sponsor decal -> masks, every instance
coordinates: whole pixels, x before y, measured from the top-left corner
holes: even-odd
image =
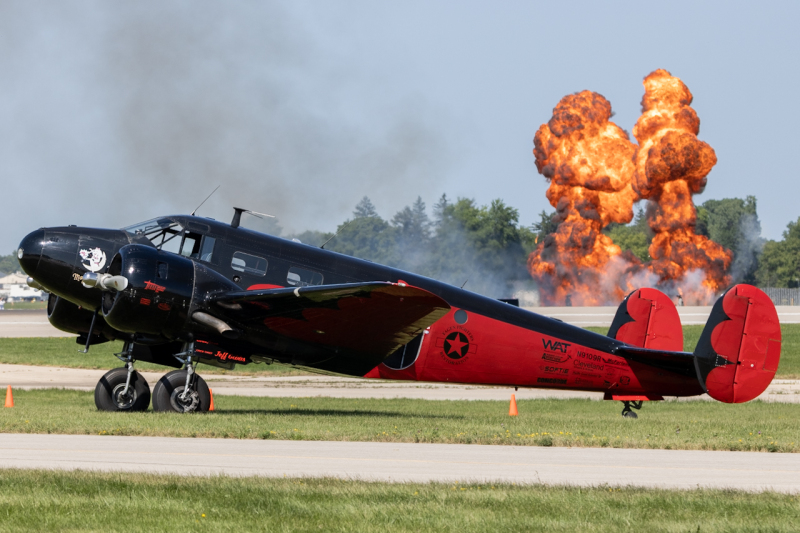
[[[568,361],[572,357],[568,355],[558,354],[543,353],[542,358],[544,360],[558,363],[562,363]]]
[[[629,384],[630,382],[630,377],[626,376],[621,376],[619,379],[619,383],[624,386]]]
[[[234,355],[227,352],[217,351],[215,357],[219,358],[222,361],[227,361],[227,360],[244,363],[247,361],[244,357]]]
[[[540,366],[540,368],[543,372],[548,373],[562,374],[565,375],[569,373],[569,369],[559,367],[551,366]]]
[[[537,378],[537,383],[552,384],[557,384],[564,385],[568,382],[567,381],[566,379],[550,378]]]
[[[153,291],[157,293],[162,292],[166,290],[164,286],[161,286],[150,281],[145,281],[145,285],[144,289]]]
[[[472,333],[465,327],[459,325],[449,327],[443,331],[443,337],[437,338],[436,347],[440,349],[440,354],[445,361],[450,364],[461,364],[465,362],[470,354],[476,354],[477,348]]]
[[[575,378],[574,380],[574,384],[577,385],[593,386],[594,382],[591,380],[586,379],[582,378]]]
[[[158,305],[158,309],[164,311],[168,311],[171,309],[171,305],[167,303],[159,303]]]
[[[575,368],[586,370],[590,370],[601,371],[604,369],[604,365],[588,361],[575,360],[574,363]]]
[[[106,265],[106,253],[99,248],[94,248],[92,249],[81,249],[79,252],[81,258],[83,262],[81,266],[92,272],[98,272]]]
[[[575,370],[574,369],[573,374],[576,375],[592,378],[600,378],[602,374]]]
[[[598,362],[598,363],[602,361],[602,359],[599,355],[591,353],[580,351],[577,352],[577,357],[588,360]]]
[[[76,281],[82,281],[83,278],[81,274],[77,273],[73,273],[72,276],[73,280]]]
[[[554,352],[557,351],[566,354],[568,349],[571,345],[570,343],[566,343],[547,339],[542,339],[543,345],[545,350]]]
[[[139,304],[145,306],[150,306],[151,304],[151,300],[147,298],[141,298]]]
[[[602,360],[605,364],[621,366],[627,366],[627,363],[623,360],[614,359],[609,357],[607,358],[604,357]]]

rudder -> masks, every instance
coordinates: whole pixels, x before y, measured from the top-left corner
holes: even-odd
[[[777,370],[780,358],[781,340],[780,324],[775,306],[767,295],[756,287],[740,284],[729,289],[715,304],[695,350],[695,364],[699,380],[708,394],[716,400],[728,403],[740,403],[752,400],[761,394],[771,382]]]
[[[645,288],[632,291],[620,304],[607,336],[637,347],[656,350],[675,351],[683,351],[683,332],[679,316],[676,307],[669,297],[657,289],[649,288]]]

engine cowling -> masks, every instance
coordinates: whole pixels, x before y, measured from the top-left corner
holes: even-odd
[[[90,330],[94,313],[75,304],[51,293],[48,300],[47,311],[48,320],[53,326],[62,331],[79,334],[85,337]],[[128,337],[128,334],[118,331],[108,325],[102,316],[98,316],[92,331],[93,335],[109,341]]]
[[[191,259],[143,245],[131,244],[121,248],[110,264],[108,274],[115,276],[124,276],[128,281],[127,287],[120,292],[104,291],[102,309],[106,322],[112,327],[121,331],[155,336],[168,340],[190,340],[195,331],[204,331],[208,328],[191,319],[195,312],[202,311],[205,298],[210,294],[235,290],[240,288],[218,273]]]

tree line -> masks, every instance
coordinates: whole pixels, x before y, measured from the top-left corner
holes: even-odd
[[[472,199],[459,197],[452,202],[444,193],[433,206],[430,217],[421,196],[388,219],[381,218],[373,202],[366,196],[359,201],[351,215],[332,232],[310,231],[285,236],[315,246],[325,245],[326,249],[410,271],[493,297],[509,297],[516,292],[535,289],[526,267],[527,256],[546,235],[555,231],[554,212],[542,211],[537,221],[528,226],[519,223],[519,211],[497,198],[486,205],[479,205]],[[734,198],[707,201],[697,207],[696,232],[704,235],[732,251],[734,255],[731,271],[735,282],[743,282],[765,287],[800,287],[800,218],[789,224],[780,241],[762,239],[755,197],[749,195],[746,199]],[[603,230],[623,251],[628,250],[644,262],[650,261],[648,250],[653,234],[648,225],[646,207],[640,207],[631,224],[612,224]],[[0,272],[12,272],[19,269],[16,254],[0,257]],[[275,219],[267,219],[259,230],[281,236],[283,230]]]

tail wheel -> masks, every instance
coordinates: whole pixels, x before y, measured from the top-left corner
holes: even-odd
[[[195,373],[191,376],[189,389],[185,387],[187,374],[186,370],[176,370],[166,374],[158,381],[153,390],[153,410],[160,412],[177,412],[181,413],[192,412],[205,412],[209,410],[211,397],[209,389],[204,379]]]
[[[150,405],[151,392],[148,384],[138,371],[133,372],[127,388],[125,387],[128,375],[128,368],[123,367],[113,369],[107,373],[98,381],[94,394],[96,407],[102,411],[146,411]]]

